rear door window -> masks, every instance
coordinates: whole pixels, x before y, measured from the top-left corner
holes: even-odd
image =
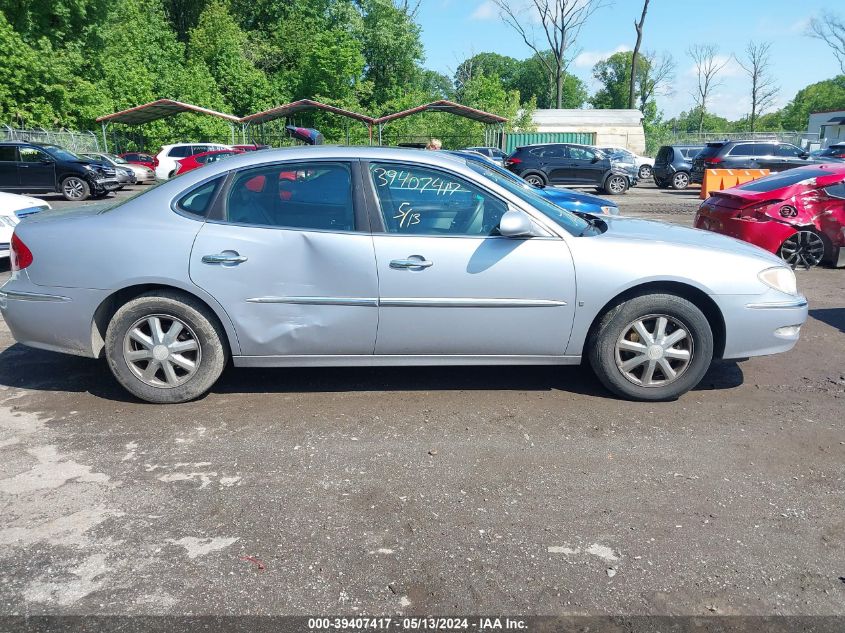
[[[754,144],[754,156],[775,156],[775,145],[770,143],[760,143],[758,144]]]
[[[229,191],[226,207],[226,218],[230,223],[286,228],[337,231],[354,231],[355,227],[351,171],[346,163],[307,163],[290,163],[242,171],[237,175]]]
[[[15,146],[0,146],[0,162],[17,162],[17,152]]]

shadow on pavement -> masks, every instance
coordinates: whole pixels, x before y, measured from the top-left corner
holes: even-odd
[[[212,393],[323,393],[327,392],[496,390],[501,391],[558,391],[601,397],[611,397],[588,368],[574,366],[494,366],[345,368],[284,368],[256,369],[236,368],[229,366],[212,389]],[[16,344],[0,352],[0,385],[39,391],[87,392],[97,397],[113,401],[138,402],[115,381],[104,361],[43,351]],[[743,384],[742,369],[734,362],[716,361],[698,386],[696,391],[730,389]]]
[[[809,310],[810,317],[836,328],[841,332],[845,333],[845,308],[826,308],[822,309],[813,309]]]

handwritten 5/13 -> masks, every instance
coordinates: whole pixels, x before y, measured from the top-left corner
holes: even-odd
[[[420,223],[420,214],[415,212],[409,202],[403,202],[399,207],[397,215],[393,216],[393,219],[399,219],[399,228],[406,228]]]

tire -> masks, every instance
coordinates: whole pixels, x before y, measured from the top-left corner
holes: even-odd
[[[707,318],[694,304],[678,296],[666,294],[648,294],[635,297],[611,309],[603,316],[594,333],[588,341],[587,357],[594,372],[605,387],[622,398],[641,401],[661,401],[674,400],[697,385],[709,368],[713,354],[713,334]],[[665,347],[659,344],[659,338],[652,344],[639,334],[635,324],[642,324],[647,335],[655,335],[659,330],[660,319],[665,319],[663,339],[670,338],[675,332],[683,331],[685,336]],[[673,378],[663,369],[665,365],[678,374]],[[647,373],[650,368],[652,372],[650,379]]]
[[[528,183],[534,186],[541,187],[547,186],[548,183],[547,180],[543,174],[535,172],[531,172],[523,176],[523,179]]]
[[[644,180],[648,179],[652,177],[653,171],[652,166],[645,164],[639,167],[639,179]]]
[[[109,366],[116,379],[126,390],[143,400],[154,403],[179,403],[192,400],[206,393],[218,379],[227,362],[228,352],[225,335],[214,314],[197,299],[177,291],[162,290],[143,294],[120,307],[111,320],[106,332],[105,351]],[[178,322],[182,326],[174,340],[168,341],[171,329]],[[143,375],[152,363],[159,363],[147,378]],[[158,334],[153,329],[154,321],[158,322]]]
[[[77,176],[68,176],[61,181],[61,192],[63,196],[67,201],[76,202],[83,201],[89,198],[91,193],[89,184],[85,179]]]
[[[606,193],[610,195],[619,195],[625,193],[629,187],[627,178],[623,176],[613,174],[606,179],[603,188]]]
[[[689,186],[690,182],[689,173],[680,171],[682,172],[677,172],[672,176],[671,187],[676,190],[684,190]]]
[[[822,235],[812,230],[799,230],[784,241],[778,251],[778,255],[789,265],[794,269],[800,266],[808,270],[820,264],[824,259],[828,258],[829,252],[828,243]]]

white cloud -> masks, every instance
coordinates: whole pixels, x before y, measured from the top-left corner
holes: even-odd
[[[584,68],[590,68],[600,61],[604,60],[616,53],[632,50],[630,46],[622,44],[610,51],[586,51],[581,53],[574,58],[572,63],[575,67]]]
[[[470,16],[471,19],[476,20],[490,20],[498,18],[498,11],[496,5],[489,0],[486,0],[478,5]]]

